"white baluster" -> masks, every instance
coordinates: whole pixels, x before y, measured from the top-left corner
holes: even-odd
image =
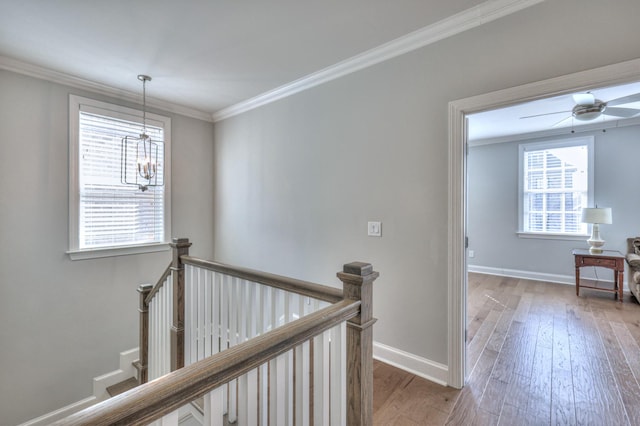
[[[156,306],[157,312],[157,323],[156,348],[157,370],[156,378],[161,376],[163,374],[164,366],[164,327],[165,329],[164,319],[166,283],[160,289],[157,294],[157,302]]]
[[[193,335],[192,331],[194,327],[193,314],[193,281],[194,267],[190,265],[185,265],[185,325],[184,323],[185,331],[185,365],[189,365],[193,363],[192,357]]]
[[[229,309],[230,314],[229,323],[229,347],[237,346],[239,328],[238,315],[240,299],[239,294],[240,280],[237,278],[233,278],[230,293],[231,297]],[[237,419],[237,380],[233,380],[229,382],[228,391],[228,421],[231,423],[235,423]]]
[[[268,364],[264,364],[259,367],[259,386],[260,412],[259,419],[261,425],[266,426],[268,425],[269,416],[268,381],[269,369]],[[258,329],[262,335],[270,329],[269,323],[271,315],[271,299],[272,293],[269,288],[260,285],[260,302],[259,304],[260,314],[259,318],[260,322]]]
[[[251,425],[310,425],[344,424],[346,420],[346,382],[345,325],[313,338],[314,395],[310,395],[311,345],[308,341],[228,384],[205,396],[205,424],[216,425],[226,413],[228,422]],[[289,292],[187,265],[185,269],[185,304],[187,311],[185,317],[185,362],[189,364],[311,313],[330,304]],[[156,340],[157,356],[150,357],[149,366],[150,380],[170,371],[170,329],[172,321],[172,281],[169,277],[149,308],[150,326],[150,340]],[[206,415],[206,405],[211,406],[215,393],[218,415]],[[310,403],[312,397],[314,406],[314,419],[310,418]],[[153,378],[152,373],[154,365],[158,365],[158,374]]]
[[[329,407],[330,409],[329,391],[329,332],[324,332],[314,338],[313,374],[314,378],[314,425],[329,425]]]
[[[270,329],[276,329],[279,325],[278,307],[279,303],[279,292],[276,288],[271,288],[271,303],[269,307],[270,321]]]
[[[196,335],[195,344],[196,357],[198,361],[204,358],[204,343],[203,345],[204,334],[202,328],[204,321],[204,287],[202,281],[201,271],[199,268],[195,276],[196,284],[195,305],[196,311],[194,316],[195,322],[193,332]]]
[[[163,299],[162,298],[163,303],[162,316],[163,314],[162,325],[163,329],[162,338],[162,347],[163,345],[162,356],[164,368],[160,375],[168,374],[167,364],[170,364],[169,356],[170,352],[170,339],[168,339],[167,330],[170,324],[168,312],[172,307],[170,303],[170,295],[166,289],[165,292]]]
[[[285,362],[285,355],[281,355],[269,361],[269,367],[270,371],[269,375],[270,379],[269,394],[269,409],[270,425],[287,425],[286,413],[285,382],[286,381],[285,374],[286,363]]]
[[[212,331],[211,327],[212,323],[211,318],[212,314],[211,295],[213,288],[211,276],[211,272],[205,269],[203,278],[204,282],[204,321],[203,325],[204,335],[204,357],[209,357],[212,353]]]
[[[309,397],[310,383],[309,377],[310,371],[310,344],[308,340],[295,348],[295,422],[296,426],[308,426],[310,419],[310,401]]]
[[[242,343],[247,339],[248,315],[248,309],[249,305],[247,301],[247,290],[248,282],[245,280],[238,279],[236,283],[238,287],[237,290],[238,299],[237,303],[238,313],[238,339],[237,343]]]
[[[286,424],[290,424],[293,425],[294,413],[294,372],[293,349],[282,355],[285,357],[285,394],[286,420]],[[294,321],[294,312],[297,305],[297,294],[289,292],[284,293],[285,299],[284,314],[287,323]]]
[[[330,330],[330,377],[331,389],[330,393],[331,403],[331,425],[342,425],[346,424],[346,405],[347,401],[346,390],[346,322],[341,323]]]
[[[238,378],[238,412],[237,421],[238,425],[258,425],[258,405],[257,392],[258,370],[255,369],[250,371],[246,374]]]
[[[257,284],[249,281],[248,285],[248,289],[247,300],[248,304],[247,309],[248,318],[247,331],[247,335],[248,339],[258,336],[258,312],[257,308],[258,302],[257,300],[258,294]]]
[[[290,322],[291,320],[292,312],[291,305],[292,293],[282,291],[283,303],[283,309],[282,316],[283,320],[282,324],[286,324]]]
[[[232,277],[224,275],[222,285],[221,326],[221,343],[220,350],[223,351],[229,347],[229,315],[230,305],[232,301],[230,293]],[[224,406],[226,415],[227,411],[228,391],[228,386],[224,385],[223,388],[223,397],[225,402]]]
[[[218,387],[204,396],[204,426],[224,426],[224,413],[225,415],[223,393],[222,387]]]
[[[162,354],[163,346],[162,337],[164,326],[162,323],[162,313],[164,305],[163,300],[164,294],[163,290],[164,286],[157,292],[155,303],[155,317],[156,329],[154,335],[155,345],[154,343],[155,355],[155,374],[154,379],[159,377],[162,373]]]
[[[164,335],[165,339],[165,349],[164,353],[165,359],[165,369],[163,375],[167,374],[171,372],[171,331],[173,315],[173,284],[170,285],[172,286],[168,286],[168,297],[165,298],[167,301],[165,312],[166,318],[165,323],[165,331]]]
[[[179,412],[180,411],[176,410],[162,417],[160,421],[160,426],[178,426],[179,424]]]
[[[161,353],[162,369],[160,372],[161,376],[166,374],[170,371],[167,367],[170,363],[170,336],[168,336],[167,331],[170,326],[169,310],[172,309],[172,305],[170,304],[172,292],[170,292],[168,287],[163,286],[163,296],[161,300],[162,305],[161,312]]]
[[[154,355],[155,373],[152,379],[154,379],[160,376],[161,366],[161,361],[160,357],[161,351],[161,339],[160,341],[162,327],[161,320],[161,314],[162,306],[161,302],[162,294],[162,289],[157,292],[154,304],[154,321],[155,325],[154,338]]]
[[[221,290],[223,275],[215,272],[214,277],[214,289],[212,302],[213,308],[212,312],[213,330],[213,348],[212,353],[218,353],[221,349],[221,308],[223,301],[222,302]]]
[[[155,329],[157,324],[157,320],[155,316],[155,297],[149,304],[149,345],[148,352],[149,350],[148,369],[148,381],[155,379],[155,362],[156,356],[155,349],[156,345],[155,334],[156,333]]]

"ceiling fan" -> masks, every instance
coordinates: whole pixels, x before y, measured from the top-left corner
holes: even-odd
[[[572,110],[566,111],[560,111],[520,117],[522,119],[537,117],[541,116],[565,113],[571,113],[571,115],[554,124],[552,127],[556,127],[566,121],[574,118],[583,121],[590,121],[604,115],[626,118],[629,118],[640,114],[640,109],[615,107],[621,105],[640,101],[640,93],[630,95],[618,98],[605,102],[597,98],[591,92],[579,93],[572,95],[575,105]]]

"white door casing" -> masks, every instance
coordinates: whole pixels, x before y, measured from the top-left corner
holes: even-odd
[[[466,235],[466,140],[465,115],[477,112],[499,108],[514,104],[580,91],[586,91],[596,88],[632,82],[640,80],[640,58],[624,62],[506,89],[449,102],[449,144],[448,257],[448,385],[461,389],[465,382],[465,361],[466,295],[467,273],[465,239]]]

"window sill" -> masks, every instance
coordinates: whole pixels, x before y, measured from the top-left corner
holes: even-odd
[[[99,258],[120,256],[165,251],[169,249],[169,243],[155,243],[153,244],[113,247],[107,247],[91,249],[78,249],[70,250],[66,252],[69,256],[71,260],[81,260]]]
[[[572,241],[583,241],[589,238],[590,234],[573,234],[551,233],[544,233],[522,232],[517,232],[518,238],[535,239],[563,240]]]

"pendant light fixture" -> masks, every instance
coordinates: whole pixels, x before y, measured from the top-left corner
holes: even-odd
[[[147,133],[146,122],[146,82],[151,81],[151,77],[144,75],[138,75],[137,77],[143,84],[143,121],[142,133],[138,136],[126,136],[122,139],[121,152],[121,183],[136,186],[143,192],[147,191],[150,187],[163,186],[164,179],[158,180],[158,172],[162,173],[162,169],[159,165],[158,161],[159,153],[159,142],[153,141]]]

